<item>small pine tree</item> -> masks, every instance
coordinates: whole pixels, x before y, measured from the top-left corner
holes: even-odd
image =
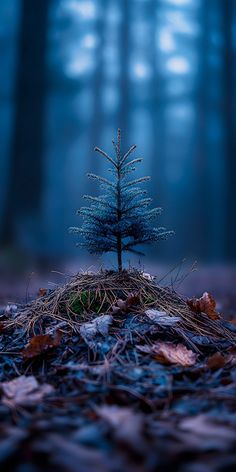
[[[98,182],[101,188],[105,193],[99,197],[95,197],[87,195],[83,197],[91,203],[89,207],[82,207],[77,213],[82,216],[84,221],[81,228],[74,227],[70,228],[70,232],[78,234],[85,240],[78,245],[84,247],[92,254],[101,254],[114,251],[117,255],[118,271],[122,271],[122,254],[126,251],[140,255],[145,255],[137,249],[137,246],[144,244],[149,244],[166,238],[173,233],[162,227],[157,228],[153,227],[151,223],[161,212],[161,208],[148,209],[152,199],[146,197],[147,192],[139,188],[138,184],[150,181],[150,177],[144,177],[133,180],[129,180],[129,174],[135,170],[135,164],[141,162],[142,158],[130,159],[131,155],[136,148],[135,144],[123,155],[121,155],[121,134],[119,129],[118,132],[117,142],[112,141],[115,149],[115,157],[112,157],[102,150],[96,147],[95,150],[107,160],[112,165],[109,170],[112,174],[112,181],[91,173],[87,174],[89,178]]]

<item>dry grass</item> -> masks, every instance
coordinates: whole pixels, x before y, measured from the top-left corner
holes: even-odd
[[[48,320],[66,321],[73,331],[78,332],[80,324],[94,317],[95,312],[97,317],[100,313],[108,313],[119,298],[125,300],[130,293],[138,293],[140,302],[133,310],[139,316],[142,323],[142,315],[145,310],[152,307],[165,312],[172,316],[181,316],[180,330],[189,330],[199,335],[210,335],[211,337],[231,339],[235,337],[232,332],[223,327],[219,320],[214,321],[210,319],[205,315],[197,315],[191,311],[185,299],[168,287],[162,287],[156,284],[155,280],[148,280],[138,271],[124,271],[120,273],[114,272],[101,271],[96,274],[78,274],[62,287],[58,287],[45,296],[38,298],[22,309],[20,313],[15,320],[8,323],[8,327],[13,324],[22,327],[27,331],[35,332],[35,326],[41,324],[44,320]]]

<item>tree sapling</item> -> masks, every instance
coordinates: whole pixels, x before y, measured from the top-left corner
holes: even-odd
[[[164,239],[173,234],[173,231],[168,231],[162,227],[153,227],[152,222],[162,212],[161,208],[148,209],[152,199],[146,197],[147,191],[140,188],[139,184],[149,181],[150,177],[143,177],[132,180],[129,178],[130,174],[136,170],[135,165],[141,162],[141,158],[130,159],[130,157],[136,148],[134,144],[123,156],[121,153],[121,133],[118,129],[117,143],[113,141],[115,152],[114,157],[112,157],[102,150],[96,147],[95,150],[111,164],[109,171],[113,174],[111,181],[105,178],[91,173],[87,174],[89,178],[98,182],[104,193],[97,197],[86,195],[83,197],[90,202],[90,206],[83,207],[78,210],[78,214],[82,216],[83,220],[82,228],[74,227],[70,228],[70,232],[80,235],[84,240],[78,244],[80,247],[84,247],[92,254],[101,254],[111,252],[115,252],[117,256],[118,271],[122,271],[122,256],[125,251],[140,255],[144,255],[137,247],[143,244],[149,244]]]

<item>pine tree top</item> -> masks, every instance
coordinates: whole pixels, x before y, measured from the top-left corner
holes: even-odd
[[[85,248],[92,254],[101,254],[109,252],[114,252],[117,254],[118,270],[122,270],[122,256],[125,251],[140,255],[144,255],[139,246],[156,242],[173,234],[173,231],[168,231],[162,227],[153,227],[152,223],[162,211],[160,207],[149,209],[152,199],[147,197],[147,191],[142,189],[139,185],[151,180],[148,176],[135,179],[129,177],[136,169],[135,165],[143,161],[141,158],[133,158],[132,155],[136,148],[136,145],[131,146],[124,155],[121,151],[121,133],[118,129],[117,142],[113,141],[114,151],[114,156],[110,156],[106,152],[99,148],[95,147],[95,151],[108,161],[111,166],[109,169],[112,175],[111,180],[91,173],[87,174],[88,178],[92,179],[98,183],[102,191],[100,196],[96,197],[84,194],[84,198],[91,204],[83,207],[78,210],[78,214],[83,218],[83,223],[81,227],[76,227],[70,228],[70,232],[77,234],[83,239],[79,242],[79,246]]]

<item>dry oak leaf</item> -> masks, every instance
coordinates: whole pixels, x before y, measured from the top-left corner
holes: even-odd
[[[176,345],[170,342],[158,342],[151,346],[145,345],[147,346],[136,346],[142,352],[148,353],[154,356],[160,363],[167,364],[175,364],[180,365],[184,367],[188,367],[192,366],[196,363],[197,355],[192,351],[188,349],[182,344],[178,344]]]
[[[47,293],[47,289],[45,288],[39,288],[38,293],[38,298],[44,297]]]
[[[216,302],[210,293],[206,292],[204,292],[201,298],[197,299],[198,298],[187,299],[187,303],[191,310],[195,312],[196,313],[205,313],[210,319],[215,320],[220,318],[220,314],[216,312]]]
[[[54,338],[52,335],[48,334],[41,335],[37,335],[31,338],[28,344],[22,351],[22,355],[24,359],[28,359],[33,358],[44,353],[48,350],[55,347],[58,347],[60,343],[62,335],[62,332],[58,330],[55,334]]]
[[[127,296],[126,300],[118,299],[111,308],[113,314],[124,313],[128,312],[131,307],[138,305],[140,301],[140,297],[138,293],[134,292],[135,293],[131,293]]]
[[[25,376],[23,375],[7,382],[0,383],[0,388],[3,394],[2,403],[8,406],[13,408],[18,406],[25,407],[35,405],[42,400],[45,395],[51,394],[54,390],[53,386],[48,384],[44,384],[40,385],[34,376]]]

